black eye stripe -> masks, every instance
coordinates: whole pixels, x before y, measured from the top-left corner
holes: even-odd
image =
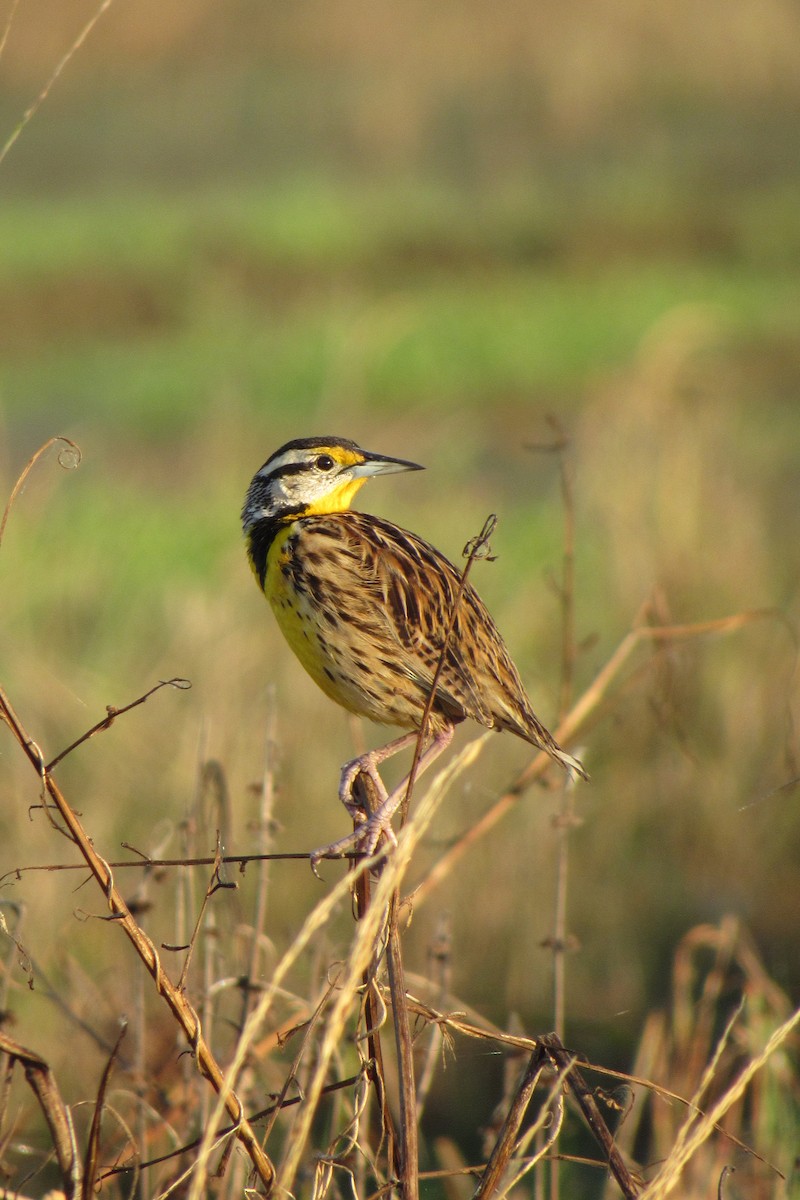
[[[322,470],[329,471],[336,465],[336,461],[331,455],[320,455],[309,461],[294,463],[288,463],[270,472],[265,478],[268,481],[289,476],[310,472],[315,466]],[[321,459],[330,465],[323,466]]]
[[[271,472],[266,478],[273,479],[299,474],[308,471],[310,465],[306,462],[289,463]]]

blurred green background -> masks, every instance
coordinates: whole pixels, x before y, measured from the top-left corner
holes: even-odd
[[[748,925],[774,979],[795,994],[800,986],[795,704],[800,413],[800,10],[789,0],[715,0],[643,6],[633,0],[424,4],[146,0],[111,6],[0,167],[0,468],[4,496],[35,447],[55,432],[77,440],[85,456],[77,473],[61,474],[51,453],[19,496],[0,554],[2,680],[33,736],[53,755],[105,712],[172,674],[192,679],[191,693],[162,693],[66,761],[58,775],[105,855],[122,841],[172,852],[205,756],[224,763],[235,807],[231,849],[246,850],[270,713],[279,745],[276,849],[311,849],[347,828],[334,794],[339,766],[362,736],[377,745],[381,730],[356,730],[300,673],[251,581],[237,518],[251,474],[288,437],[332,433],[428,466],[424,474],[387,480],[362,492],[362,506],[416,529],[455,559],[491,510],[500,515],[493,562],[473,576],[504,632],[543,719],[554,721],[559,692],[560,606],[549,579],[560,568],[564,525],[555,459],[530,447],[552,437],[549,414],[568,432],[576,498],[576,690],[587,685],[652,595],[664,620],[689,623],[757,607],[779,611],[731,635],[680,643],[610,706],[581,749],[593,779],[576,797],[584,825],[573,835],[569,926],[583,947],[568,963],[568,1042],[612,1066],[629,1066],[645,1012],[664,1003],[673,947],[689,927],[734,912]],[[529,796],[416,916],[408,936],[410,965],[421,971],[440,911],[453,912],[454,992],[502,1024],[514,1010],[532,1031],[551,1027],[550,954],[539,946],[553,925],[555,794]],[[8,137],[95,6],[37,0],[18,9],[0,63],[0,134]],[[29,877],[12,892],[28,906],[29,949],[58,974],[93,951],[65,879]],[[28,818],[37,782],[7,737],[2,749],[3,869],[66,854],[41,817]],[[497,737],[439,819],[429,859],[485,810],[527,760],[524,745]],[[308,872],[277,867],[268,933],[284,946],[321,888]],[[19,986],[20,1027],[48,1026],[46,999]],[[125,988],[105,966],[101,986],[110,1014]]]

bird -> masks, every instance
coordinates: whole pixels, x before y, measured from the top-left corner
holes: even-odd
[[[438,670],[416,774],[421,773],[449,744],[456,725],[468,718],[488,728],[511,733],[542,750],[567,771],[588,779],[584,765],[561,747],[534,712],[519,673],[488,610],[469,581],[462,586],[462,573],[428,541],[378,516],[350,509],[356,494],[368,480],[388,474],[422,470],[417,463],[364,450],[354,441],[332,436],[296,438],[277,449],[254,475],[247,491],[241,517],[249,564],[288,644],[310,676],[329,697],[350,712],[407,731],[398,738],[343,765],[338,796],[362,829],[311,856],[335,856],[355,844],[371,854],[383,834],[392,842],[391,818],[403,799],[398,790],[390,798],[376,768],[389,757],[416,742]],[[354,781],[362,771],[373,780],[381,802],[377,811],[367,819],[353,796]]]

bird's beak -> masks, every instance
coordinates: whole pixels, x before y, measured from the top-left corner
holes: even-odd
[[[418,464],[408,461],[384,456],[363,451],[364,461],[350,468],[351,477],[365,479],[379,475],[425,469]]]

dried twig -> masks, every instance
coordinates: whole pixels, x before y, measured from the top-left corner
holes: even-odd
[[[340,991],[333,1006],[318,1053],[318,1060],[306,1091],[306,1104],[279,1172],[276,1186],[291,1192],[310,1132],[323,1081],[334,1053],[342,1038],[348,1015],[365,970],[372,960],[375,947],[385,926],[386,916],[392,895],[400,885],[413,855],[439,806],[458,775],[473,763],[483,743],[479,740],[468,745],[435,777],[415,808],[414,814],[398,835],[397,844],[391,855],[374,857],[358,863],[360,869],[373,869],[383,857],[385,865],[376,883],[371,904],[357,928],[348,957],[339,978]]]
[[[64,1105],[55,1079],[47,1063],[39,1056],[21,1045],[0,1031],[0,1052],[8,1055],[11,1062],[18,1061],[22,1064],[26,1078],[40,1105],[49,1129],[61,1175],[64,1192],[67,1200],[82,1200],[82,1168],[78,1152],[70,1110]]]
[[[475,1193],[474,1200],[488,1200],[498,1189],[515,1147],[521,1126],[547,1058],[544,1045],[537,1045],[530,1058],[529,1062],[500,1131],[478,1188]]]
[[[569,1070],[570,1089],[591,1132],[602,1148],[610,1169],[626,1200],[634,1200],[640,1193],[599,1110],[593,1093],[575,1062],[574,1057],[566,1050],[561,1041],[554,1033],[542,1037],[541,1041],[552,1061],[560,1071]]]
[[[35,99],[25,112],[21,119],[0,150],[0,165],[17,140],[24,129],[37,112],[47,98],[53,86],[76,52],[81,48],[100,18],[112,4],[113,0],[103,0],[95,13],[86,24],[76,39],[58,63],[48,80]]]
[[[82,1193],[81,1200],[90,1200],[95,1194],[96,1177],[97,1173],[102,1119],[106,1093],[112,1070],[117,1058],[122,1041],[126,1033],[127,1025],[123,1022],[117,1038],[103,1071],[93,1111],[84,1162]]]
[[[404,1200],[419,1200],[418,1125],[413,1057],[413,1047],[406,993],[401,940],[398,925],[399,894],[397,889],[391,897],[388,914],[386,959],[390,993],[393,1003],[393,1022],[397,1055],[400,1093],[401,1143],[400,1178],[402,1182]]]
[[[624,672],[637,649],[642,645],[657,645],[711,635],[733,633],[758,620],[779,616],[774,609],[754,609],[714,620],[684,625],[657,626],[637,625],[627,633],[595,678],[554,731],[554,736],[560,744],[568,746],[597,719],[604,703],[614,688],[624,686]],[[485,836],[516,804],[533,783],[544,774],[550,762],[548,754],[541,750],[503,794],[481,818],[467,830],[437,862],[415,892],[415,906],[419,907],[450,873],[468,850]]]
[[[386,1141],[386,1154],[390,1171],[395,1178],[400,1178],[402,1169],[402,1147],[388,1101],[381,1034],[381,1027],[385,1019],[386,1009],[379,995],[375,977],[378,964],[379,954],[377,950],[363,977],[364,1003],[370,1064],[370,1079],[376,1091],[380,1127],[373,1151],[377,1159],[384,1137]],[[359,921],[364,919],[371,903],[371,878],[368,872],[358,876],[355,888],[356,916]],[[364,803],[367,811],[375,811],[378,805],[378,799],[373,782],[368,776],[360,775],[355,782],[354,791]]]
[[[112,919],[122,927],[154,981],[157,989],[181,1027],[194,1053],[199,1069],[221,1096],[224,1105],[237,1127],[237,1135],[242,1142],[262,1183],[269,1191],[274,1179],[274,1169],[247,1120],[241,1103],[233,1090],[228,1087],[223,1073],[204,1038],[198,1015],[187,999],[165,974],[157,950],[133,916],[114,882],[113,874],[107,863],[97,852],[76,814],[63,795],[47,768],[41,753],[20,722],[4,691],[0,688],[0,712],[40,778],[43,790],[54,804],[69,833],[104,893]]]
[[[94,725],[62,751],[46,765],[45,771],[50,772],[74,750],[97,734],[110,728],[118,716],[122,715],[143,704],[154,694],[164,687],[173,687],[180,690],[188,690],[192,686],[189,680],[177,677],[166,680],[162,680],[136,699],[120,708],[110,705],[106,706],[107,716]]]
[[[9,517],[14,504],[28,476],[35,465],[51,446],[64,442],[64,448],[59,452],[58,461],[63,468],[68,470],[77,468],[81,460],[81,451],[77,444],[62,435],[57,435],[50,438],[37,449],[21,472],[13,488],[0,521],[0,545],[1,545]]]

